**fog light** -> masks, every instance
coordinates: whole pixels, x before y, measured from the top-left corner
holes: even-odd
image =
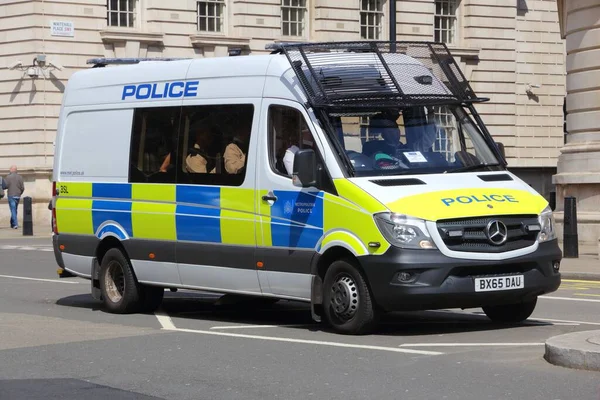
[[[558,272],[560,268],[560,263],[559,261],[555,261],[554,263],[553,261],[553,268],[554,272]]]
[[[396,277],[397,282],[402,283],[410,283],[415,281],[417,277],[417,274],[412,272],[399,272]]]

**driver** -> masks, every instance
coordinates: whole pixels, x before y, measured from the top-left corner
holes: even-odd
[[[397,157],[398,151],[404,148],[404,144],[400,142],[400,130],[396,121],[399,114],[384,115],[382,113],[371,118],[369,126],[370,133],[375,135],[380,134],[383,140],[378,140],[365,143],[365,145],[369,144],[368,149],[365,149],[364,154],[374,156],[380,152],[392,157]]]

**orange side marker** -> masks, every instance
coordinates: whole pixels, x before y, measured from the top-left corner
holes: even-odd
[[[65,246],[64,245],[60,245],[59,248],[62,252],[63,251],[65,250]]]
[[[257,264],[256,264],[258,268],[263,268],[264,266],[263,262],[259,262],[261,261],[257,262]]]
[[[150,259],[155,259],[155,257],[156,257],[154,253],[150,253],[149,256]]]

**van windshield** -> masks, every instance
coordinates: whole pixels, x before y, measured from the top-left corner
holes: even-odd
[[[501,163],[497,158],[477,126],[463,107],[456,105],[447,106],[426,106],[410,107],[394,110],[372,110],[353,113],[328,113],[329,122],[336,132],[334,140],[339,140],[354,170],[350,175],[361,176],[371,176],[409,174],[455,173],[478,170],[485,171],[502,169]]]

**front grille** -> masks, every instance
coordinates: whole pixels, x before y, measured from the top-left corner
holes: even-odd
[[[441,220],[437,222],[437,229],[445,244],[452,251],[474,252],[499,253],[520,249],[531,246],[536,241],[539,230],[539,222],[537,216],[533,215],[523,215],[519,216],[498,216],[445,220]],[[492,244],[489,239],[486,230],[489,223],[496,220],[502,222],[507,228],[507,241],[501,245]]]

